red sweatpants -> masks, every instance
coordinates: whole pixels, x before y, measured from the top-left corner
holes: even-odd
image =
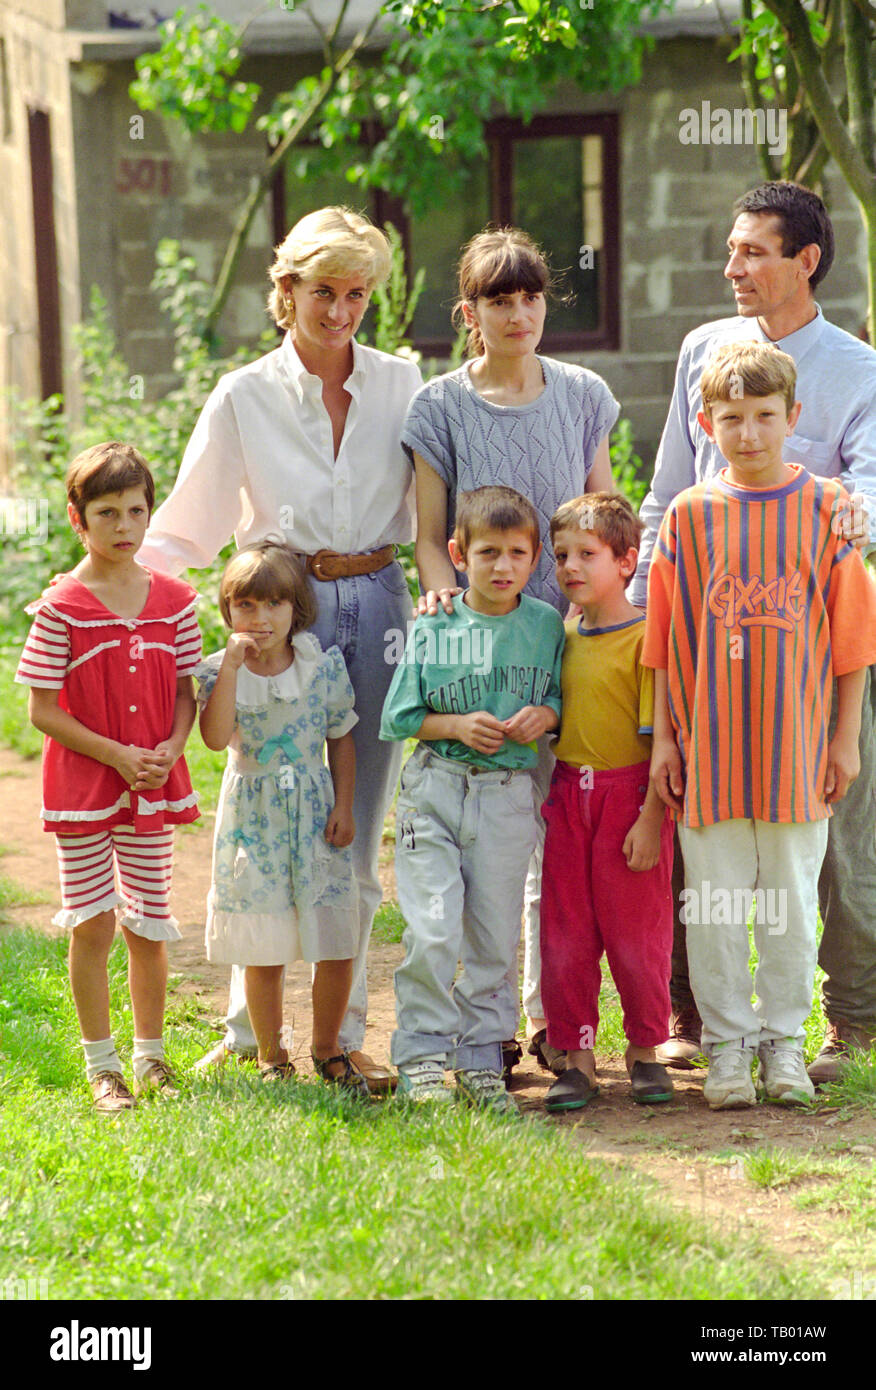
[[[613,770],[579,769],[558,761],[542,812],[547,824],[541,896],[542,995],[550,1045],[562,1050],[592,1049],[598,1024],[598,999],[601,981],[600,960],[604,950],[622,1002],[625,1035],[629,1042],[642,1048],[661,1045],[668,1035],[670,1006],[669,983],[673,928],[671,873],[673,850],[673,822],[667,811],[661,830],[661,857],[652,871],[634,872],[628,868],[621,848],[644,802],[648,784],[648,762]]]

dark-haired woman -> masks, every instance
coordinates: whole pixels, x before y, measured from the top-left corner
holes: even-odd
[[[538,355],[553,278],[545,256],[527,234],[512,227],[478,233],[463,250],[454,318],[467,326],[469,360],[457,370],[428,382],[411,401],[401,440],[415,464],[418,531],[416,553],[422,589],[421,609],[436,612],[439,600],[448,612],[459,585],[447,551],[457,492],[500,483],[514,488],[531,500],[539,516],[543,550],[526,592],[553,605],[564,616],[567,606],[557,584],[549,531],[550,517],[562,502],[587,491],[614,491],[607,441],[620,409],[607,384],[589,369]],[[544,823],[538,815],[539,838],[527,881],[523,999],[531,1054],[552,1070],[562,1070],[565,1058],[548,1044],[540,995],[539,910]],[[547,794],[554,758],[543,738],[534,779],[537,806]],[[520,1049],[509,1039],[505,1049],[507,1071]]]

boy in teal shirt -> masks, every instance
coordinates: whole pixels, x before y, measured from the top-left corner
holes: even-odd
[[[399,1094],[414,1100],[450,1100],[443,1076],[448,1063],[454,1067],[458,1094],[469,1101],[517,1113],[501,1079],[501,1040],[514,1035],[518,1018],[515,954],[520,930],[526,872],[536,833],[531,771],[537,762],[536,738],[558,726],[564,627],[554,608],[521,593],[537,563],[540,550],[538,517],[530,503],[513,489],[496,486],[458,495],[455,530],[448,549],[455,568],[466,573],[471,587],[454,599],[454,612],[417,618],[385,702],[380,738],[421,740],[403,771],[397,810],[396,872],[400,907],[407,922],[404,962],[394,975],[398,1026],[392,1041],[392,1059],[399,1069]],[[458,960],[463,971],[453,984]]]

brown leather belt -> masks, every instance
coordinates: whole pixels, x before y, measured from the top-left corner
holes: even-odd
[[[303,556],[307,571],[320,581],[331,581],[341,578],[369,574],[387,567],[395,559],[395,545],[389,544],[376,551],[347,554],[341,554],[328,549],[321,549],[313,555]]]

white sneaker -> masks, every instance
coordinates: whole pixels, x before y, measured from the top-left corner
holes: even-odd
[[[780,1038],[761,1043],[758,1049],[759,1060],[758,1083],[763,1089],[767,1099],[786,1104],[808,1105],[815,1099],[815,1088],[806,1071],[801,1043],[793,1038]]]
[[[753,1047],[743,1046],[740,1039],[712,1045],[709,1054],[709,1069],[703,1090],[704,1096],[711,1109],[727,1109],[744,1108],[755,1104],[756,1095],[751,1073],[755,1053]]]
[[[455,1072],[457,1096],[476,1107],[487,1108],[496,1113],[519,1117],[521,1113],[517,1104],[508,1093],[500,1072],[490,1069],[468,1069]]]
[[[398,1066],[398,1084],[396,1092],[396,1098],[418,1103],[435,1102],[440,1104],[449,1103],[453,1100],[451,1091],[444,1085],[444,1076],[445,1068],[443,1063],[433,1058]]]

